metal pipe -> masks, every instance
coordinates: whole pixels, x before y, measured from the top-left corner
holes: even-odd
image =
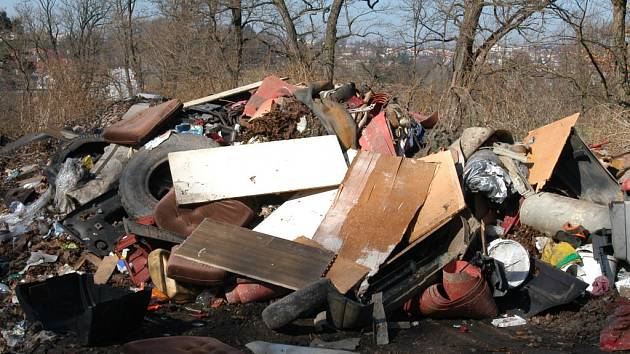
[[[562,230],[562,226],[566,223],[570,223],[574,225],[580,225],[592,232],[604,228],[611,229],[611,222],[608,208],[605,206],[586,201],[566,197],[551,193],[543,192],[532,195],[525,199],[520,208],[520,219],[522,224],[527,225],[550,236],[554,235],[557,231]]]

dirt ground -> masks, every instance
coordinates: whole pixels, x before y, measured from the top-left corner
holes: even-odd
[[[260,315],[266,304],[224,305],[209,312],[207,317],[199,319],[192,316],[190,311],[181,306],[167,306],[146,316],[143,325],[135,333],[131,333],[122,342],[143,338],[180,335],[211,336],[246,352],[245,346],[249,341],[260,340],[278,343],[308,346],[315,337],[325,341],[333,341],[348,338],[360,338],[360,345],[357,351],[364,353],[417,353],[424,352],[447,353],[478,352],[541,353],[585,353],[598,352],[598,340],[593,341],[592,335],[578,336],[568,336],[560,330],[561,324],[545,320],[547,316],[542,316],[541,324],[534,324],[537,318],[525,326],[501,329],[494,328],[488,321],[421,320],[416,328],[390,331],[391,344],[383,346],[374,346],[372,332],[337,332],[333,330],[317,333],[310,320],[301,320],[291,327],[280,333],[267,329],[263,323]],[[26,352],[33,353],[113,353],[120,352],[121,346],[117,344],[99,347],[87,348],[80,346],[72,335],[59,336],[52,341],[35,345]],[[566,313],[557,319],[576,316]],[[598,338],[599,330],[594,328],[594,336]],[[578,324],[577,318],[571,326]],[[588,323],[588,318],[580,317]]]

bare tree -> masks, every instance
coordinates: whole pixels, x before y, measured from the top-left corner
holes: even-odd
[[[453,57],[453,71],[446,112],[457,122],[455,128],[459,128],[466,117],[470,123],[478,119],[478,114],[474,108],[474,101],[470,92],[482,71],[491,49],[501,40],[514,31],[525,31],[529,26],[528,22],[534,14],[539,13],[552,4],[555,0],[509,0],[503,1],[465,0],[461,3],[463,11],[455,15],[455,23],[458,27],[458,34]]]
[[[332,82],[334,78],[336,46],[339,40],[355,36],[364,37],[376,33],[369,30],[369,26],[357,28],[359,21],[368,15],[375,13],[374,7],[379,0],[373,2],[366,0],[353,1],[349,0],[333,0],[329,3],[325,0],[313,2],[304,1],[294,5],[295,9],[291,12],[285,0],[272,0],[281,18],[283,24],[284,36],[290,57],[303,68],[310,70],[313,66],[313,61],[319,57],[321,62],[324,80]],[[369,10],[354,14],[348,9],[361,3],[367,4]],[[343,25],[344,33],[339,34],[339,19],[343,11],[345,21]],[[316,51],[315,44],[321,41],[321,50]],[[297,32],[298,24],[302,25],[302,32]],[[322,30],[320,26],[324,26],[322,38]],[[273,25],[273,21],[266,22]],[[306,42],[312,44],[307,46]]]
[[[132,72],[135,74],[134,77],[139,83],[140,88],[143,88],[142,70],[140,64],[138,53],[134,26],[135,18],[136,0],[112,0],[112,7],[114,10],[114,23],[122,50],[127,90],[128,94],[133,94],[135,89],[132,83]]]

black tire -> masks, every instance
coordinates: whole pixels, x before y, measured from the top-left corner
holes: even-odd
[[[123,207],[129,216],[136,218],[152,214],[156,204],[172,187],[172,181],[168,161],[168,153],[172,152],[210,148],[220,146],[216,142],[205,137],[188,134],[173,134],[170,138],[152,150],[147,150],[143,148],[135,154],[128,162],[122,173],[119,183],[119,193]]]
[[[83,136],[79,136],[63,144],[61,148],[56,153],[52,159],[53,165],[61,165],[68,158],[82,157],[91,154],[103,154],[104,150],[110,143],[106,142],[100,135],[84,135]]]

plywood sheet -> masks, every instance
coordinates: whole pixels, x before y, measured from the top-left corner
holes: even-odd
[[[422,161],[436,163],[435,176],[432,181],[425,202],[420,211],[417,219],[411,230],[409,240],[410,243],[424,238],[441,226],[466,207],[457,172],[455,168],[454,162],[450,151],[444,151],[421,158]]]
[[[233,225],[211,221],[206,218],[200,225],[181,245],[175,252],[182,257],[201,264],[218,268],[265,282],[295,290],[299,289],[322,277],[325,273],[334,257],[333,253],[322,249],[278,238]]]
[[[380,155],[362,191],[358,202],[350,211],[340,230],[340,235],[342,239],[342,246],[337,256],[352,260],[370,269],[373,275],[401,241],[411,222],[426,199],[429,187],[434,176],[435,164],[426,162],[416,159],[410,159]]]
[[[314,235],[313,239],[325,248],[334,252],[338,252],[342,245],[341,239],[339,235],[341,227],[352,207],[357,204],[361,192],[364,188],[370,174],[374,168],[379,155],[372,153],[365,153],[359,152],[354,158],[348,171],[343,181],[339,187],[338,193],[331,207]]]
[[[169,162],[178,204],[189,204],[238,197],[295,191],[336,186],[342,181],[347,170],[347,166],[336,136],[329,135],[318,137],[206,149],[169,153]]]
[[[436,168],[435,164],[419,160],[387,156],[369,152],[360,152],[353,162],[341,186],[336,199],[313,238],[327,249],[338,253],[338,257],[363,266],[373,275],[400,242],[411,222],[424,202]],[[361,280],[360,273],[353,274],[341,271],[332,274],[332,267],[329,276],[334,283],[351,287]]]
[[[573,115],[559,120],[534,130],[530,131],[526,138],[524,139],[524,143],[529,144],[532,150],[528,160],[533,161],[533,166],[530,168],[528,181],[533,186],[535,185],[537,191],[541,190],[545,184],[550,178],[573,127],[579,117],[579,112]]]
[[[355,261],[348,260],[342,257],[336,257],[326,275],[341,294],[346,294],[351,289],[369,273],[370,269],[354,262]],[[316,242],[306,237],[300,236],[294,241],[302,244],[323,249],[323,246]]]
[[[337,193],[337,189],[333,189],[324,191],[320,190],[304,192],[299,193],[284,203],[252,230],[288,240],[294,240],[300,236],[312,238],[327,212],[330,208]]]

